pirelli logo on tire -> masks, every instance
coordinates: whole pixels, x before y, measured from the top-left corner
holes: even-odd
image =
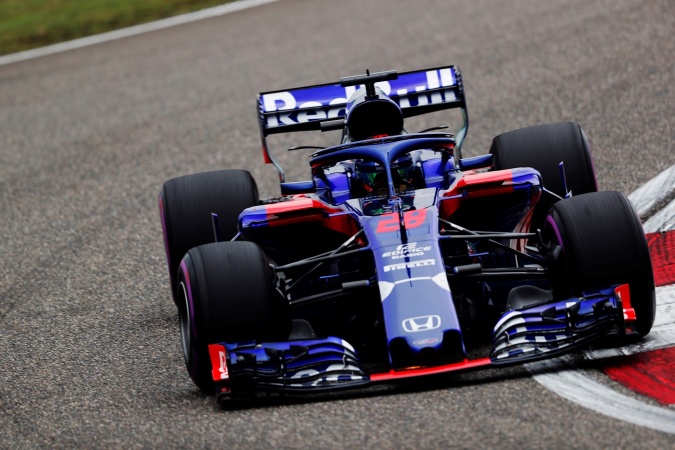
[[[413,261],[405,263],[402,263],[387,265],[383,268],[384,272],[389,272],[393,271],[406,269],[410,268],[426,266],[431,266],[435,265],[435,259],[427,259],[425,260]]]

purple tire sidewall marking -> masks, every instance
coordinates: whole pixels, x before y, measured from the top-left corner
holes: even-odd
[[[552,228],[557,240],[559,245],[562,247],[563,253],[565,253],[565,249],[564,244],[561,237],[561,234],[557,225],[553,219],[551,215],[547,216],[547,222],[551,227]]]
[[[189,272],[185,260],[182,260],[180,266],[186,285],[186,289],[190,320],[189,326],[190,326],[191,341],[196,338],[197,333],[194,321],[194,307]],[[189,369],[191,373],[197,373],[198,361],[198,355],[196,349],[196,345],[190,345],[189,353],[190,351],[190,367]]]
[[[171,286],[173,292],[174,286],[174,280],[175,274],[171,274],[171,263],[169,251],[165,213],[163,202],[163,197],[161,193],[160,193],[158,201],[159,205],[162,227],[166,257],[168,270],[170,278]]]

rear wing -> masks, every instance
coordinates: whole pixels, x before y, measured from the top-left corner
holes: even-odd
[[[274,164],[279,172],[281,181],[284,181],[284,171],[269,154],[266,137],[273,134],[302,131],[322,130],[322,122],[333,121],[345,117],[348,99],[360,86],[343,86],[339,82],[277,91],[264,92],[258,95],[257,103],[262,145],[265,162]],[[447,109],[460,108],[464,122],[456,137],[456,151],[459,151],[468,128],[468,118],[460,70],[453,66],[447,66],[397,74],[397,79],[375,83],[379,88],[400,107],[405,118]]]

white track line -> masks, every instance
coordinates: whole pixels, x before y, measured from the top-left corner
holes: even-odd
[[[664,199],[672,195],[675,190],[675,165],[674,165],[665,170],[632,193],[628,197],[635,207],[641,218],[653,207]]]
[[[145,33],[205,19],[224,15],[261,5],[278,1],[279,0],[240,0],[227,4],[173,17],[87,37],[8,55],[0,56],[0,66],[50,55],[71,50],[120,39]]]
[[[647,220],[643,225],[644,231],[647,233],[668,231],[675,230],[675,199],[666,206]]]
[[[595,381],[588,370],[575,368],[570,364],[561,369],[559,359],[528,364],[528,370],[533,373],[533,377],[538,383],[566,399],[599,413],[620,420],[640,426],[675,435],[675,411],[664,407],[654,406],[620,393],[599,382]],[[568,358],[559,358],[565,362],[572,361]]]

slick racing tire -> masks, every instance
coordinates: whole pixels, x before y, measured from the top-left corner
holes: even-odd
[[[223,241],[232,239],[238,231],[238,216],[244,209],[259,204],[259,197],[256,182],[248,171],[240,170],[220,170],[189,175],[171,179],[164,184],[159,197],[159,204],[166,249],[167,260],[174,302],[177,302],[176,279],[181,259],[190,248],[215,241],[213,226],[212,213],[218,214],[219,239]]]
[[[546,240],[559,244],[562,248],[562,261],[559,267],[560,271],[566,272],[567,284],[575,296],[581,295],[582,291],[608,287],[615,284],[629,283],[630,287],[630,300],[637,317],[634,328],[642,336],[648,334],[654,322],[655,314],[655,289],[653,273],[648,246],[639,217],[626,197],[620,193],[611,191],[604,191],[576,196],[558,202],[551,208],[543,234]]]
[[[265,255],[254,242],[215,242],[192,248],[181,261],[177,279],[177,296],[182,350],[187,369],[192,380],[204,393],[213,394],[214,389],[208,345],[221,342],[234,343],[253,340],[260,342],[286,340],[290,332],[290,323],[287,300],[274,288],[272,271]]]
[[[541,175],[544,187],[561,197],[565,196],[559,168],[561,160],[564,164],[567,189],[575,195],[598,191],[589,145],[584,132],[578,124],[570,122],[561,123],[547,124],[520,129],[500,134],[493,139],[490,152],[493,156],[493,170],[498,170],[522,167],[530,167],[536,169]],[[558,199],[550,194],[543,192],[534,210],[531,229],[543,228],[547,211]]]

